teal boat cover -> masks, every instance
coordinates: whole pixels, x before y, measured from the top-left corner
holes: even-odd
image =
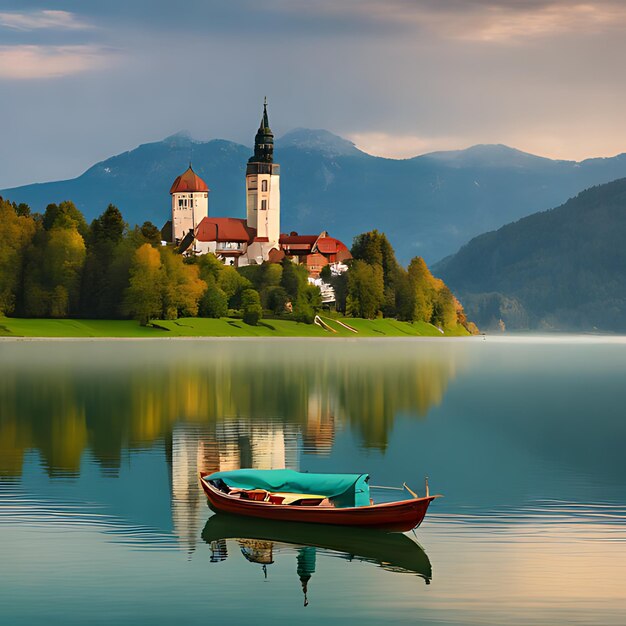
[[[273,492],[300,493],[310,495],[322,495],[329,498],[336,507],[353,507],[366,506],[370,505],[369,474],[339,474],[305,473],[287,469],[270,470],[241,469],[215,473],[205,478],[212,480],[222,479],[230,488],[249,489],[262,489]]]

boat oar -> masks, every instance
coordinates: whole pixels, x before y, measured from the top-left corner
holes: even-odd
[[[381,486],[375,485],[370,485],[370,489],[378,489],[397,490],[402,491],[405,489],[415,498],[419,498],[419,495],[415,492],[404,482],[402,487]],[[428,479],[426,476],[426,497],[429,497]]]
[[[418,494],[409,488],[405,481],[403,484],[403,486],[415,499],[419,498]]]

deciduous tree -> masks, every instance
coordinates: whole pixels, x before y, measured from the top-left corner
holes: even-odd
[[[159,251],[147,243],[136,250],[130,269],[129,285],[126,291],[124,306],[126,313],[132,316],[145,326],[154,318],[161,314],[163,306],[162,285],[163,273]]]
[[[384,288],[382,268],[379,264],[371,265],[363,261],[357,260],[352,263],[348,276],[346,307],[347,314],[353,317],[359,317],[371,319],[377,317],[384,302]]]

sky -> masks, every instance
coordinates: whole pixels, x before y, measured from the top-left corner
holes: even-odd
[[[57,0],[0,0],[0,187],[75,177],[99,160],[186,129],[196,139],[224,138],[251,145],[264,98],[268,96],[271,125],[277,136],[296,127],[323,128],[354,141],[362,150],[385,157],[404,158],[437,150],[459,149],[480,143],[501,143],[543,156],[577,160],[626,152],[626,0],[299,0]]]

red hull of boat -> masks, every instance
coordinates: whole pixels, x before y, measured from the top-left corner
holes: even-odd
[[[255,517],[264,519],[358,527],[402,532],[409,531],[421,524],[431,501],[438,496],[432,496],[396,502],[386,503],[364,507],[344,508],[280,505],[257,501],[243,500],[227,495],[208,483],[204,478],[209,476],[201,474],[200,481],[209,501],[211,508],[217,512]]]

